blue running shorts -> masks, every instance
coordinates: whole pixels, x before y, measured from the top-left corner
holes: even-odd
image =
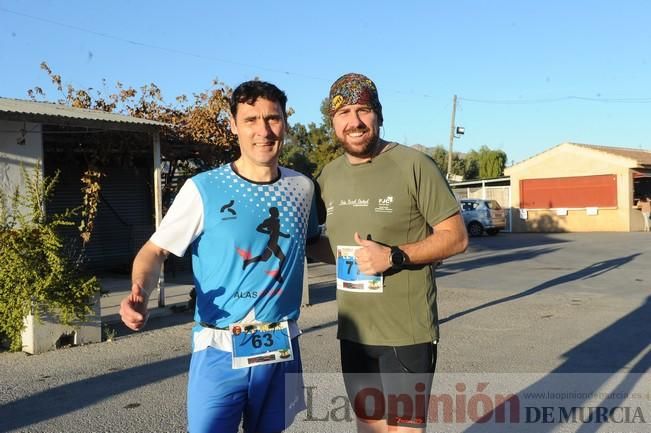
[[[294,359],[290,361],[238,369],[232,369],[231,353],[210,347],[192,354],[189,372],[187,407],[189,433],[236,433],[241,420],[245,432],[256,433],[266,433],[279,432],[287,428],[293,421],[297,413],[305,409],[304,388],[303,380],[301,375],[302,369],[298,338],[292,338],[292,347]],[[286,379],[293,382],[286,385],[285,373],[290,373]],[[286,389],[291,391],[292,395],[286,396]]]

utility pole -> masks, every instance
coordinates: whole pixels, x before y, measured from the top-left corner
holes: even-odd
[[[453,100],[453,106],[452,110],[450,131],[449,142],[448,162],[447,169],[447,173],[446,178],[450,181],[452,174],[452,161],[453,143],[455,136],[455,119],[456,111],[457,95],[454,95]]]

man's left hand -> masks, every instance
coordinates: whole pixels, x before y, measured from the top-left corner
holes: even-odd
[[[358,267],[361,272],[368,275],[380,274],[390,268],[389,257],[391,249],[371,240],[363,240],[356,231],[354,234],[354,240],[361,248],[357,250],[355,255],[356,257]]]

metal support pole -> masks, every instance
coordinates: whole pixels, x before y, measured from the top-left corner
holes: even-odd
[[[454,95],[453,100],[453,106],[452,110],[450,131],[449,142],[448,160],[447,173],[446,178],[450,181],[452,174],[452,163],[453,143],[455,135],[455,119],[456,111],[457,95]]]
[[[158,130],[153,133],[153,174],[154,196],[154,205],[155,227],[158,228],[162,219],[162,196],[161,173],[161,161],[160,134]],[[159,275],[158,288],[158,307],[164,307],[165,305],[164,270],[164,266],[161,266],[161,270]]]
[[[306,305],[310,305],[309,292],[309,281],[308,270],[307,259],[304,259],[304,274],[303,279],[302,296],[302,300],[301,305],[306,306]]]

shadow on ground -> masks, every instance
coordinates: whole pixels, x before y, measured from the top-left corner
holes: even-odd
[[[74,412],[82,408],[94,405],[113,396],[185,373],[188,369],[190,355],[186,354],[169,359],[112,372],[71,383],[54,387],[35,394],[0,406],[0,413],[12,415],[0,417],[0,431],[20,430],[25,427]],[[136,407],[141,402],[132,402],[129,406]]]

